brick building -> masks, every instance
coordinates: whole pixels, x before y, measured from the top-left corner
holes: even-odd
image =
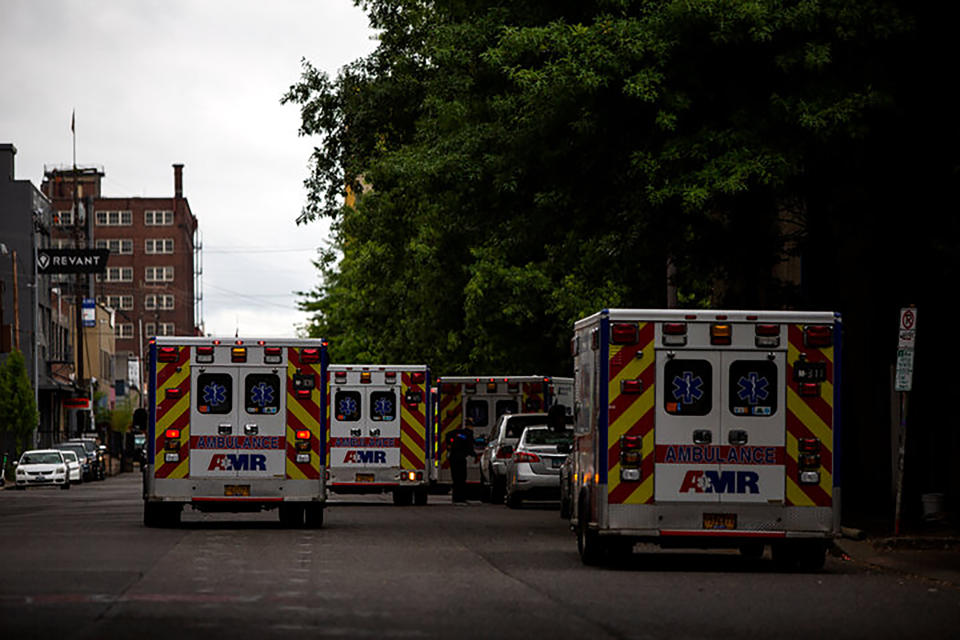
[[[100,187],[104,172],[99,167],[46,167],[42,191],[52,202],[55,213],[51,246],[63,248],[78,247],[108,248],[110,256],[106,273],[97,276],[84,293],[90,295],[89,287],[98,301],[115,310],[116,353],[119,360],[138,358],[145,352],[146,340],[155,335],[201,335],[198,223],[183,192],[183,165],[175,164],[173,197],[105,197]],[[128,371],[125,363],[117,368],[118,373]],[[82,212],[92,209],[93,215],[88,217]]]

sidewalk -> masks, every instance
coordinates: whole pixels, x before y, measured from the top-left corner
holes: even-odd
[[[879,569],[935,581],[960,589],[960,527],[955,516],[947,516],[941,520],[917,524],[902,528],[900,535],[894,537],[892,527],[878,522],[866,523],[865,528],[843,527],[843,536],[835,542],[835,552],[848,556],[851,560]]]

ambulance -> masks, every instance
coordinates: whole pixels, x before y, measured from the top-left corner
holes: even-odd
[[[332,364],[329,368],[329,433],[328,488],[333,493],[373,493],[392,492],[393,502],[398,505],[426,504],[430,479],[431,457],[431,421],[430,371],[427,365],[351,365]]]
[[[262,339],[194,337],[156,337],[149,344],[149,402],[146,416],[147,451],[143,477],[144,523],[148,527],[178,525],[184,507],[213,512],[245,512],[276,509],[284,526],[322,527],[325,503],[324,466],[327,342],[315,339]]]
[[[568,401],[572,410],[573,379],[537,375],[515,376],[444,376],[437,379],[437,418],[434,441],[435,451],[435,484],[448,488],[452,483],[451,471],[446,448],[446,441],[451,432],[465,424],[468,416],[472,421],[477,453],[479,457],[500,417],[506,413],[532,413],[545,412],[559,399]],[[467,460],[467,483],[480,485],[480,466],[471,458]]]
[[[745,555],[761,556],[768,545],[777,564],[814,571],[822,567],[829,542],[839,531],[840,495],[838,476],[842,323],[839,314],[827,312],[608,309],[575,322],[571,349],[575,364],[575,435],[571,489],[571,528],[576,532],[579,554],[586,565],[607,562],[630,553],[635,542],[656,543],[663,547],[737,547]]]

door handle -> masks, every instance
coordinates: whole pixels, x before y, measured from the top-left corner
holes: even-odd
[[[258,435],[258,424],[246,424],[244,427],[244,434],[249,436],[250,435]]]
[[[351,436],[354,436],[359,437],[361,434],[361,429],[359,428],[351,428],[350,431]]]
[[[728,437],[729,443],[736,446],[745,445],[748,441],[748,433],[744,430],[731,430]]]
[[[709,430],[703,429],[699,429],[693,431],[693,440],[694,444],[710,444],[712,441],[712,432]]]
[[[230,435],[232,432],[232,424],[218,424],[218,435]]]
[[[370,429],[369,434],[371,436],[376,437],[380,436],[381,432],[382,431],[378,428],[374,428]]]

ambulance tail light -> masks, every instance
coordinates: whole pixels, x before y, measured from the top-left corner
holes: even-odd
[[[370,384],[372,381],[372,376],[371,372],[367,371],[361,371],[360,374],[360,384]]]
[[[244,347],[231,347],[231,362],[236,363],[242,363],[247,361],[247,349]]]
[[[440,387],[442,393],[447,394],[451,394],[459,392],[459,386],[454,383],[442,383]]]
[[[540,457],[534,453],[526,452],[517,452],[513,454],[513,459],[515,463],[536,463],[541,461]]]
[[[165,389],[165,399],[180,399],[182,396],[182,389],[177,387],[173,387]]]
[[[621,380],[621,394],[636,395],[642,394],[643,390],[642,380],[635,379],[633,380]]]
[[[214,346],[198,346],[196,350],[196,362],[202,364],[214,362]]]
[[[297,430],[295,434],[295,449],[299,452],[309,452],[311,443],[311,432],[308,430]],[[309,462],[308,458],[307,462]]]
[[[181,433],[180,429],[173,428],[169,428],[164,431],[165,443],[165,449],[172,451],[179,451],[180,447],[180,441]]]
[[[157,359],[160,362],[168,363],[177,361],[179,355],[178,348],[174,346],[163,346],[158,348]]]
[[[316,364],[321,362],[321,353],[320,348],[310,347],[308,348],[301,348],[300,353],[300,360],[302,364]]]
[[[642,451],[642,436],[634,435],[625,435],[620,437],[620,461],[619,461],[621,481],[632,482],[636,482],[641,480]]]
[[[497,391],[497,382],[493,380],[489,380],[486,385],[486,389],[488,393],[496,393]]]
[[[384,371],[384,379],[386,384],[396,384],[396,371]]]
[[[829,347],[833,345],[832,334],[832,327],[829,325],[808,325],[804,327],[804,345],[808,347],[816,347],[820,348]]]
[[[264,347],[264,363],[269,364],[280,364],[282,361],[282,347]]]
[[[411,382],[414,384],[425,384],[425,372],[421,371],[416,371],[411,373]]]
[[[667,346],[685,346],[687,342],[687,322],[669,322],[662,325],[663,340],[663,344]]]
[[[508,382],[507,389],[508,389],[508,393],[519,393],[519,383],[515,382]]]
[[[335,371],[334,374],[334,379],[335,383],[340,384],[345,384],[347,381],[347,371]]]
[[[757,347],[764,348],[772,348],[779,347],[780,343],[780,326],[776,324],[755,324],[755,343]]]
[[[468,383],[464,384],[464,392],[467,393],[472,393],[470,394],[476,393],[477,387],[478,386],[474,383]]]
[[[710,332],[711,345],[732,345],[732,325],[728,323],[716,323],[711,325]]]
[[[798,448],[799,452],[798,461],[799,472],[798,477],[800,484],[819,484],[820,480],[821,456],[820,457],[821,445],[820,439],[815,438],[804,438],[798,440]]]
[[[611,326],[611,344],[629,345],[636,344],[639,340],[639,333],[637,324],[633,323],[616,323]]]
[[[801,383],[798,388],[800,397],[818,397],[820,394],[820,387],[819,383],[811,382],[806,383]]]

